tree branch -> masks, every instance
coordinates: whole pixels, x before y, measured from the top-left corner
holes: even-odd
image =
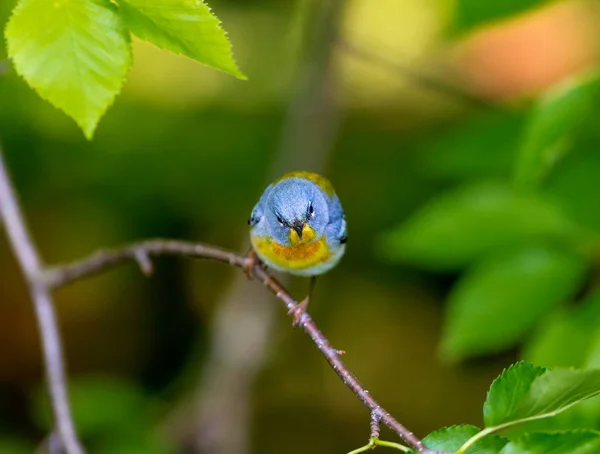
[[[244,267],[246,263],[246,257],[217,247],[184,241],[163,239],[152,239],[133,244],[119,249],[111,249],[101,250],[83,259],[68,264],[51,266],[46,269],[43,279],[51,288],[58,288],[85,277],[99,273],[112,266],[131,260],[135,261],[139,264],[139,257],[144,257],[148,260],[150,256],[165,255],[175,255],[216,260],[217,261],[227,263],[233,266]],[[145,263],[140,266],[145,275],[148,264]]]
[[[174,255],[214,260],[247,270],[253,263],[245,256],[213,246],[176,240],[152,239],[133,244],[119,249],[101,251],[81,260],[48,268],[44,276],[45,281],[51,288],[57,288],[130,260],[138,260],[139,256],[147,257],[162,255]],[[426,454],[441,454],[427,449],[419,439],[379,404],[348,369],[341,359],[339,350],[334,349],[307,312],[301,316],[299,325],[311,339],[343,382],[380,422],[384,424],[399,436],[413,449]],[[254,263],[250,273],[253,278],[263,283],[285,306],[288,311],[299,304],[259,263]]]
[[[42,342],[43,353],[49,393],[57,431],[67,454],[82,454],[83,450],[77,436],[69,407],[61,342],[51,295],[48,287],[41,277],[43,272],[41,261],[25,225],[16,197],[12,188],[6,167],[0,149],[0,215],[3,220],[10,244],[25,277],[33,304]]]

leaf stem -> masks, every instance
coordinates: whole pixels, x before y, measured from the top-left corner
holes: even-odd
[[[476,434],[464,443],[454,454],[463,454],[474,444],[481,439],[490,434],[493,433],[495,428],[485,428]]]
[[[584,399],[580,399],[576,401],[564,406],[557,410],[552,411],[507,422],[494,426],[485,428],[476,434],[464,443],[459,450],[456,451],[455,454],[464,454],[466,450],[479,440],[491,434],[493,434],[509,428],[514,427],[529,422],[552,417],[580,403]]]
[[[384,441],[379,439],[375,437],[371,437],[368,444],[362,447],[355,449],[347,454],[358,454],[370,450],[375,449],[376,446],[382,446],[400,450],[404,452],[409,452],[410,448],[397,443]]]
[[[392,448],[403,451],[404,452],[409,452],[410,450],[409,448],[398,443],[385,441],[381,440],[376,440],[375,445],[387,447]]]

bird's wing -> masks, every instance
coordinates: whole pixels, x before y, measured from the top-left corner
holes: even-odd
[[[335,195],[330,199],[329,206],[329,222],[326,227],[328,242],[333,245],[345,244],[347,237],[347,229],[345,215],[338,197]]]
[[[269,194],[273,186],[274,185],[269,185],[265,190],[257,203],[254,207],[249,218],[248,223],[250,226],[254,226],[260,222],[264,218],[265,205]]]

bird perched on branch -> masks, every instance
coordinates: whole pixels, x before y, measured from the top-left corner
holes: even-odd
[[[274,270],[311,278],[308,295],[301,303],[291,310],[294,316],[294,325],[298,324],[308,304],[317,276],[328,271],[338,263],[345,251],[346,235],[346,220],[341,204],[331,184],[326,178],[314,173],[301,171],[287,173],[268,186],[253,209],[249,220],[251,241],[254,252],[263,263]]]

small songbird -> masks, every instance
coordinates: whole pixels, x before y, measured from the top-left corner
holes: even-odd
[[[316,276],[327,272],[338,263],[345,251],[346,237],[346,220],[341,204],[330,182],[326,178],[314,173],[301,171],[287,173],[268,186],[253,209],[249,220],[251,241],[254,252],[263,263],[272,269],[292,274],[311,278],[308,296],[293,310],[295,325],[297,325],[308,304],[314,285]]]

